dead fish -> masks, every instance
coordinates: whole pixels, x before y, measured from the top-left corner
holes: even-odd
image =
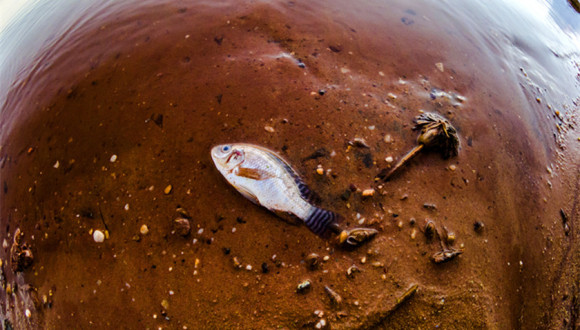
[[[229,183],[248,199],[257,204],[262,206],[275,213],[283,218],[287,215],[301,219],[311,231],[318,235],[322,235],[328,228],[336,231],[337,214],[317,207],[311,203],[312,193],[293,168],[284,160],[272,151],[259,146],[241,143],[219,145],[212,148],[211,155],[216,167]]]

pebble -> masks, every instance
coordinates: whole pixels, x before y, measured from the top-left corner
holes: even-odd
[[[174,229],[177,234],[181,236],[186,236],[190,234],[191,228],[190,224],[188,219],[182,218],[178,218],[173,221],[174,226]]]
[[[28,309],[26,309],[25,312],[25,316],[28,318],[32,317],[31,316],[31,311]]]
[[[416,237],[416,233],[417,233],[416,229],[413,228],[411,232],[411,235],[410,236],[413,241]]]
[[[276,132],[274,131],[276,130],[272,127],[267,125],[264,128],[267,132],[272,133]]]
[[[105,237],[104,233],[100,230],[95,230],[93,233],[93,238],[96,243],[100,243],[104,242]]]
[[[315,326],[316,329],[321,329],[325,327],[326,326],[326,322],[325,319],[320,319]]]
[[[324,262],[325,261],[327,261],[331,258],[327,255],[323,257]]]
[[[449,170],[454,171],[456,170],[456,165],[453,164],[449,166]]]
[[[149,233],[149,229],[147,225],[145,224],[143,224],[140,228],[140,233],[143,235],[147,235]]]
[[[316,173],[320,175],[323,175],[324,174],[324,170],[322,166],[323,165],[318,165],[317,170],[316,168]]]
[[[129,204],[127,204],[129,203],[125,204],[124,209],[126,211],[130,210],[129,209]]]
[[[171,193],[172,189],[172,185],[168,185],[164,190],[164,193],[167,195]]]
[[[439,71],[444,72],[444,67],[443,63],[439,62],[437,63],[435,63],[435,65]]]
[[[375,194],[375,190],[371,188],[370,189],[366,189],[362,191],[362,196],[365,197],[370,197],[374,195]]]
[[[392,156],[389,156],[385,158],[385,161],[388,163],[392,163],[393,161],[394,160]]]
[[[59,168],[60,164],[58,160],[57,160],[53,166],[55,169]]]
[[[390,136],[392,135],[387,134],[386,136],[385,134],[384,141],[384,142],[388,143],[392,143],[393,141],[392,137]]]
[[[397,98],[397,97],[396,95],[392,93],[388,93],[387,96],[391,99],[393,100]]]
[[[308,280],[306,280],[298,284],[296,291],[299,293],[300,293],[304,292],[310,288],[311,284],[312,283]]]
[[[113,163],[117,160],[117,155],[113,154],[110,158],[110,162]]]
[[[246,267],[246,270],[251,271],[252,270],[252,266],[248,264]]]

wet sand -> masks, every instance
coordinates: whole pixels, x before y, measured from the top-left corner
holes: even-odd
[[[108,16],[109,23],[87,33],[62,53],[76,56],[55,58],[39,82],[13,89],[3,110],[4,129],[0,152],[2,248],[2,317],[16,328],[79,328],[120,326],[130,328],[230,328],[315,327],[323,319],[330,328],[434,328],[573,328],[578,326],[578,198],[580,175],[578,55],[560,56],[556,47],[549,58],[516,56],[523,46],[491,33],[457,30],[460,15],[452,9],[386,3],[313,5],[296,2],[249,2],[235,6],[205,4],[161,5],[130,15]],[[252,142],[277,151],[296,168],[321,199],[320,205],[341,214],[349,227],[364,225],[380,230],[377,238],[353,251],[337,247],[333,240],[317,237],[304,226],[293,226],[247,200],[227,184],[213,165],[208,151],[213,145],[230,142]],[[443,114],[458,129],[461,145],[458,157],[445,160],[433,151],[422,154],[388,183],[374,183],[374,177],[388,164],[386,157],[400,158],[417,141],[412,120],[422,110]],[[429,258],[441,249],[438,240],[425,238],[423,228],[426,218],[457,236],[452,246],[465,253],[444,264],[434,264]],[[9,253],[18,227],[34,255],[33,264],[22,272],[13,272]],[[172,225],[181,207],[191,216],[191,233],[183,238]],[[317,270],[309,270],[304,261],[311,252],[325,258]],[[417,292],[398,307],[397,298],[416,283]],[[342,297],[342,304],[333,304],[323,287],[327,285]],[[557,63],[559,84],[541,71]],[[90,234],[95,230],[107,231],[109,238],[99,245]],[[370,148],[351,147],[348,141],[363,137]],[[306,292],[296,293],[297,285],[307,279],[313,284]],[[349,278],[345,271],[354,264],[362,271]],[[376,188],[376,195],[364,199],[359,191]],[[483,230],[474,230],[476,221],[484,224]],[[6,125],[6,118],[21,118]],[[139,233],[145,223],[149,233]],[[320,165],[326,174],[316,174]]]

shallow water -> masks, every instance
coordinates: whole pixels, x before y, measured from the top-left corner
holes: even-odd
[[[294,1],[222,2],[94,2],[89,6],[70,1],[32,2],[13,17],[0,34],[0,182],[0,232],[3,238],[2,318],[19,328],[102,327],[161,328],[314,326],[324,319],[330,327],[418,327],[475,328],[573,327],[578,325],[578,192],[580,153],[578,122],[580,87],[578,15],[567,3],[421,1],[408,4],[403,1],[340,2],[313,4]],[[214,170],[208,150],[215,144],[236,141],[255,143],[277,151],[296,168],[321,199],[320,205],[343,215],[346,226],[366,225],[381,230],[377,238],[353,252],[336,247],[332,239],[315,237],[303,226],[292,226],[244,199]],[[416,144],[411,121],[422,109],[447,116],[460,133],[460,156],[445,160],[435,153],[420,154],[398,177],[384,184],[373,183],[377,173],[387,165],[386,156],[397,159]],[[435,265],[428,258],[441,248],[436,240],[427,240],[422,230],[426,218],[458,236],[453,246],[465,252],[447,264]],[[33,264],[23,272],[13,273],[9,259],[14,232],[19,226],[34,255]],[[181,206],[191,215],[192,234],[182,238],[171,224]],[[308,270],[303,260],[310,252],[329,257],[317,270]],[[420,288],[408,302],[396,309],[396,298],[414,283]],[[322,288],[327,284],[344,298],[339,306],[333,305]],[[374,187],[378,193],[364,200],[359,191],[344,195],[353,186],[360,190]],[[97,245],[89,233],[106,229],[110,238]],[[356,137],[365,138],[370,148],[352,148],[347,143]],[[296,286],[307,278],[313,283],[308,293],[296,293]],[[353,264],[362,270],[351,279],[344,273]],[[473,231],[476,220],[486,224],[482,232]],[[324,147],[323,157],[308,157]],[[435,211],[422,207],[426,203],[437,205]],[[143,223],[148,226],[148,234],[139,233]],[[315,173],[319,165],[325,169],[325,175]],[[569,216],[564,224],[560,208]]]

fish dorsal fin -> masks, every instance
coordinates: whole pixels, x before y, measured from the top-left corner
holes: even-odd
[[[302,179],[296,171],[285,161],[279,157],[275,157],[278,161],[294,180],[299,190],[301,197],[306,200],[310,202],[316,202],[318,197],[308,186]]]
[[[238,176],[247,178],[255,180],[262,180],[270,178],[274,177],[273,176],[272,174],[266,171],[259,169],[240,167],[238,167],[236,171],[236,175]]]

